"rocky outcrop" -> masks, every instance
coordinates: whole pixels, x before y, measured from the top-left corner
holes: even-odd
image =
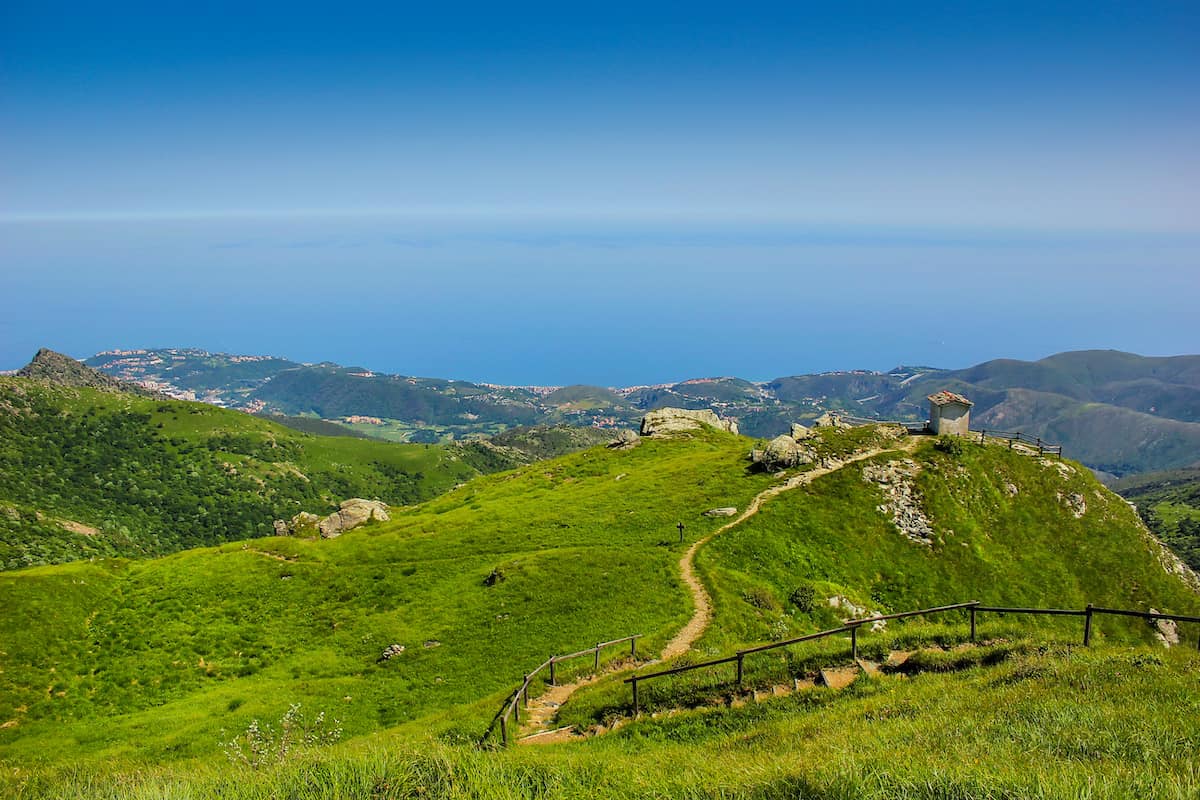
[[[1169,619],[1159,619],[1152,621],[1155,628],[1155,637],[1162,645],[1168,648],[1179,645],[1181,640],[1179,635],[1177,622]],[[1149,609],[1149,613],[1154,614],[1162,613],[1153,607]]]
[[[735,421],[722,419],[709,409],[696,410],[675,408],[662,408],[647,413],[643,418],[641,424],[641,436],[664,436],[701,429],[705,426],[736,434],[738,430]]]
[[[737,514],[738,509],[735,507],[719,507],[703,512],[702,516],[709,517],[731,517]]]
[[[844,421],[836,414],[830,412],[826,412],[812,422],[814,427],[828,427],[846,429],[854,426]]]
[[[918,464],[910,458],[883,464],[870,464],[863,468],[862,475],[864,481],[877,484],[884,494],[885,502],[877,508],[880,512],[890,517],[902,534],[915,543],[931,547],[935,536],[931,520],[925,515],[921,503],[921,496],[915,485],[915,479],[920,469]]]
[[[88,388],[111,392],[122,392],[167,399],[165,395],[150,391],[136,384],[124,382],[93,369],[68,356],[42,347],[35,355],[31,362],[14,374],[19,377],[55,385],[78,388]]]
[[[765,470],[771,472],[811,463],[815,460],[815,452],[800,444],[791,436],[785,434],[772,439],[763,450],[753,450],[750,455],[751,461]]]
[[[1087,507],[1085,499],[1082,494],[1076,493],[1070,493],[1065,495],[1057,491],[1056,496],[1060,503],[1071,512],[1073,517],[1077,519],[1081,518],[1087,513]]]
[[[799,423],[792,423],[790,429],[790,434],[791,438],[797,441],[801,441],[810,438],[814,435],[813,431],[809,428]]]
[[[637,432],[627,429],[621,429],[611,441],[607,444],[608,449],[627,450],[637,446],[640,442],[640,437]]]
[[[377,660],[378,663],[394,658],[404,653],[407,647],[394,643],[385,648]]]
[[[289,521],[277,520],[273,522],[276,535],[311,536],[318,535],[322,538],[330,539],[372,520],[386,521],[390,519],[387,505],[379,501],[352,498],[341,503],[338,511],[323,518],[309,512],[300,512]]]

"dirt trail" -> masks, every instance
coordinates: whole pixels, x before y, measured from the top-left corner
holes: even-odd
[[[679,564],[682,577],[692,594],[694,609],[692,618],[665,647],[660,658],[666,660],[687,652],[703,633],[711,621],[712,613],[711,599],[695,571],[694,558],[699,549],[720,534],[744,522],[756,514],[766,501],[782,493],[808,484],[820,477],[836,471],[849,464],[868,459],[890,450],[902,449],[909,450],[917,443],[911,437],[906,440],[900,440],[887,447],[873,449],[855,454],[844,461],[830,460],[823,466],[795,475],[783,483],[770,487],[756,495],[745,510],[733,520],[692,544],[682,557]]]
[[[742,513],[724,525],[693,543],[680,559],[679,565],[682,578],[692,595],[694,611],[690,620],[665,646],[659,658],[646,663],[664,661],[687,652],[706,630],[712,619],[712,601],[695,570],[694,559],[699,549],[718,535],[755,516],[766,501],[784,492],[800,487],[853,463],[868,459],[890,450],[910,450],[918,443],[910,437],[891,443],[887,446],[857,453],[844,460],[829,459],[822,466],[796,475],[757,494]],[[606,673],[630,668],[616,664],[614,669],[581,678],[572,683],[549,687],[545,693],[531,700],[528,709],[523,712],[521,744],[545,744],[585,737],[569,728],[549,729],[549,725],[555,718],[559,709],[575,691],[599,680]]]

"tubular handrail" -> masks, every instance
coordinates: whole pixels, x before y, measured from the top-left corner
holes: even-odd
[[[978,606],[976,610],[982,612],[1007,613],[1042,615],[1057,615],[1084,616],[1087,612],[1083,610],[1063,609],[1042,609],[1011,607]]]
[[[846,625],[861,625],[878,621],[886,621],[933,613],[937,613],[974,606],[978,606],[980,601],[965,602],[918,610],[884,615],[879,615],[846,621]]]
[[[643,634],[632,635],[598,643],[592,647],[569,654],[551,656],[523,677],[523,681],[505,700],[479,741],[481,745],[485,742],[499,723],[503,745],[508,745],[508,723],[511,717],[520,722],[520,703],[523,697],[528,704],[528,689],[535,677],[545,670],[549,668],[551,686],[555,684],[555,665],[559,662],[589,654],[593,655],[598,669],[600,651],[606,647],[627,642],[631,642],[631,657],[636,658],[636,642]]]
[[[869,623],[958,610],[968,610],[970,614],[970,641],[976,640],[976,617],[979,612],[1061,616],[1085,616],[1083,639],[1084,646],[1090,645],[1093,616],[1097,614],[1121,615],[1149,620],[1168,620],[1200,624],[1200,617],[1187,615],[1102,608],[1089,604],[1084,610],[1049,608],[1031,608],[996,606],[985,606],[976,600],[911,611],[848,620],[840,627],[821,631],[790,639],[737,650],[733,655],[694,664],[689,664],[645,674],[636,674],[622,681],[632,687],[632,705],[635,718],[640,712],[638,684],[651,679],[737,662],[737,685],[741,687],[744,673],[744,660],[746,656],[840,634],[851,633],[851,657],[858,658],[858,630]]]

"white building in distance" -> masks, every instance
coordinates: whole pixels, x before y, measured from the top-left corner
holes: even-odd
[[[933,434],[966,435],[969,431],[969,415],[973,402],[961,395],[946,390],[942,390],[928,397],[930,402],[929,421],[929,429]]]

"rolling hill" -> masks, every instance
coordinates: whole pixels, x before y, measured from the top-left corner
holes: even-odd
[[[496,434],[508,427],[547,424],[632,426],[645,411],[663,407],[709,408],[737,420],[743,433],[767,439],[787,431],[792,422],[812,419],[831,409],[871,419],[916,421],[926,418],[928,394],[946,388],[973,399],[975,426],[1018,431],[1058,443],[1090,467],[1116,476],[1184,467],[1200,461],[1200,356],[1148,357],[1116,351],[1081,351],[1057,354],[1038,361],[1000,359],[957,370],[905,365],[887,372],[858,370],[781,377],[760,384],[732,377],[696,379],[663,385],[612,389],[580,385],[550,390],[377,374],[363,368],[296,364],[282,359],[234,363],[247,357],[217,356],[196,351],[145,351],[139,356],[100,355],[88,361],[121,379],[149,379],[152,387],[185,373],[191,392],[226,403],[294,415],[313,415],[338,422],[359,414],[381,419],[379,425],[354,425],[362,433],[405,441],[441,441]],[[254,370],[255,380],[233,391],[229,378],[233,369]]]
[[[645,634],[638,651],[657,654],[692,618],[692,600],[678,570],[684,549],[732,524],[702,513],[716,507],[761,508],[698,549],[697,566],[714,602],[711,620],[676,664],[729,652],[729,647],[815,630],[843,617],[829,597],[882,613],[964,599],[1048,606],[1098,604],[1196,614],[1200,599],[1129,508],[1076,463],[1035,458],[998,446],[899,438],[894,429],[822,430],[809,442],[816,462],[780,476],[748,470],[748,438],[706,429],[621,450],[600,447],[484,477],[331,541],[268,536],[139,561],[110,560],[40,567],[1,574],[0,743],[7,785],[27,796],[93,796],[115,785],[134,793],[186,792],[185,796],[397,797],[484,789],[487,774],[512,782],[494,791],[515,796],[544,780],[538,797],[706,794],[730,746],[744,758],[737,796],[769,796],[802,787],[814,797],[893,796],[895,788],[930,778],[928,757],[893,766],[895,778],[874,785],[851,779],[878,750],[844,747],[857,739],[892,741],[909,725],[999,752],[939,777],[926,797],[968,794],[973,779],[1019,788],[1028,777],[1066,790],[1079,784],[1070,750],[1101,734],[1113,750],[1083,776],[1134,788],[1140,730],[1158,724],[1200,668],[1200,657],[1182,647],[1163,652],[1152,627],[1139,620],[1104,619],[1090,654],[1037,646],[1041,641],[1074,641],[1079,632],[1058,622],[1016,617],[983,623],[994,662],[871,681],[840,695],[827,691],[724,712],[709,704],[728,690],[717,684],[663,683],[646,701],[671,714],[627,723],[619,732],[542,750],[479,754],[473,744],[519,677],[548,656],[632,633]],[[227,763],[221,744],[267,720],[284,720],[294,704],[338,722],[344,745],[310,744],[262,770]],[[562,724],[584,728],[628,713],[628,691],[617,672],[581,688],[558,712]],[[1025,713],[1070,714],[1093,681],[1110,691],[1089,705],[1091,725],[1048,727],[1066,752],[1021,734],[1018,721],[973,700],[982,691]],[[870,645],[881,652],[964,637],[962,618],[892,623]],[[805,673],[813,663],[800,656],[761,660],[747,675],[755,685]],[[1195,777],[1165,761],[1155,780],[1186,794]],[[834,772],[803,764],[815,751],[822,742]],[[692,772],[666,775],[650,766],[675,757]],[[930,526],[927,544],[911,536],[914,514]],[[564,680],[590,670],[590,659],[561,671]],[[1187,742],[1200,731],[1187,721],[1183,733],[1163,742]],[[1163,743],[1155,753],[1171,759],[1183,751]],[[962,720],[929,725],[947,711]],[[811,471],[816,479],[782,483]],[[619,653],[603,661],[619,670]]]
[[[500,451],[455,446],[403,445],[363,439],[307,435],[251,415],[203,404],[128,393],[109,376],[88,377],[85,367],[45,370],[46,361],[61,365],[65,357],[41,354],[27,372],[67,384],[28,377],[0,378],[0,565],[5,569],[91,557],[159,555],[186,548],[272,534],[274,519],[288,519],[300,511],[326,514],[346,498],[363,497],[399,506],[426,500],[486,470],[502,469],[531,460]]]

